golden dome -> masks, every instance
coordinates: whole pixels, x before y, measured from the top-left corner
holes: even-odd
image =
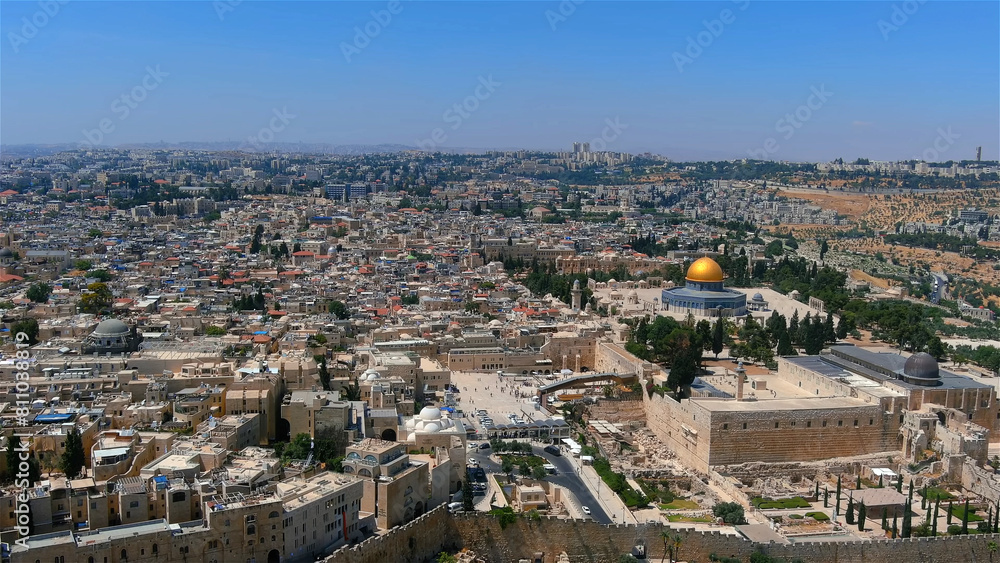
[[[691,264],[686,275],[686,280],[697,282],[722,282],[724,277],[723,271],[717,262],[708,257],[702,257]]]

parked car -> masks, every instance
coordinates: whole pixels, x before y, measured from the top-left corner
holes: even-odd
[[[479,445],[479,449],[483,450],[492,448],[489,442],[485,442]]]
[[[561,453],[558,447],[554,445],[549,445],[544,448],[543,451],[552,455],[557,456],[561,456]]]
[[[591,511],[589,507],[587,506],[582,506],[582,511],[587,515],[591,515]]]

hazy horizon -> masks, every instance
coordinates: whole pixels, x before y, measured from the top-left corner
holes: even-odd
[[[569,151],[573,142],[591,142],[592,150],[659,154],[675,160],[750,158],[816,162],[863,157],[879,160],[970,160],[981,145],[984,160],[1000,159],[1000,5],[995,2],[738,2],[303,2],[70,2],[46,13],[37,2],[0,2],[4,40],[0,55],[0,140],[6,145],[71,143],[82,147],[168,142],[233,142],[249,147],[278,143],[324,143],[332,145],[399,145],[442,151],[469,149]]]

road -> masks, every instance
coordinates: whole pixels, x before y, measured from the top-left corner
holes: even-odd
[[[543,446],[532,445],[533,453],[543,458],[556,467],[557,475],[548,475],[545,480],[564,488],[573,495],[581,506],[587,506],[591,511],[591,518],[595,521],[602,524],[609,524],[613,523],[611,516],[606,513],[582,478],[577,474],[571,461],[564,456],[553,456],[543,451]],[[501,466],[484,454],[477,453],[468,455],[470,463],[474,458],[486,473],[491,473],[503,475]]]
[[[557,468],[557,474],[548,476],[546,480],[563,487],[573,494],[581,505],[590,507],[592,519],[599,523],[606,524],[613,523],[610,515],[606,514],[601,505],[593,495],[590,489],[577,472],[569,459],[563,456],[554,456],[545,452],[542,446],[532,445],[533,453],[542,457]]]

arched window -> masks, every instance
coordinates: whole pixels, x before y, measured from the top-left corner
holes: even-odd
[[[157,553],[158,555],[158,545],[154,543],[152,546],[152,554],[156,555]]]
[[[279,517],[279,513],[276,511],[272,511],[269,515],[268,517],[271,518],[275,518]]]
[[[256,528],[254,524],[249,524],[247,527],[247,532],[246,530],[247,535],[255,535],[256,531]]]
[[[120,559],[123,561],[127,561],[127,551],[124,549],[122,549],[120,555]]]

